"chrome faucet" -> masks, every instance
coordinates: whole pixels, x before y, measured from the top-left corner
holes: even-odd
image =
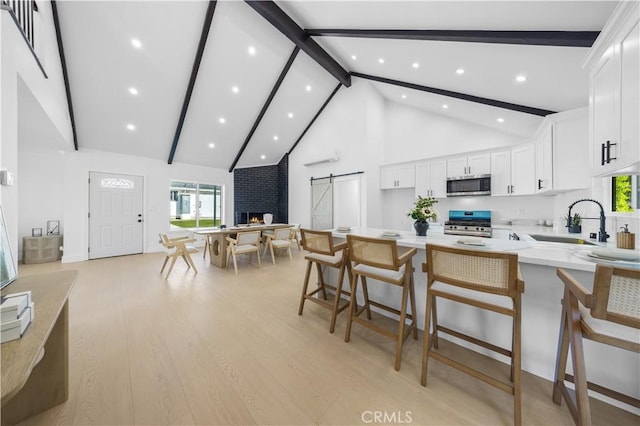
[[[571,204],[569,208],[567,219],[567,227],[569,227],[571,223],[571,211],[573,206],[581,202],[588,201],[596,203],[600,209],[599,225],[598,242],[607,242],[607,238],[610,236],[606,232],[606,219],[603,207],[601,203],[595,200],[591,199],[580,199]]]

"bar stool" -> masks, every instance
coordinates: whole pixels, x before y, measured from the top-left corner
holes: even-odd
[[[345,299],[341,305],[341,294],[351,295],[346,291],[342,290],[342,285],[345,273],[345,269],[350,270],[347,251],[347,243],[334,244],[331,231],[321,231],[306,229],[300,229],[303,248],[310,253],[304,257],[308,261],[299,307],[298,315],[302,316],[305,300],[309,300],[331,310],[330,333],[334,333],[337,315],[349,306],[349,301]],[[338,279],[335,285],[329,284],[324,281],[322,270],[323,266],[338,269]],[[316,290],[308,291],[308,286],[312,264],[316,265],[318,281]],[[327,301],[327,289],[334,291],[334,301]],[[322,295],[322,300],[316,296],[320,291]]]
[[[426,255],[427,289],[421,378],[421,384],[426,387],[429,358],[433,358],[483,381],[514,396],[514,424],[521,425],[521,295],[524,291],[524,283],[519,271],[517,254],[448,247],[426,244]],[[512,317],[511,349],[507,349],[499,347],[491,343],[442,325],[437,321],[436,298],[441,298]],[[506,383],[455,359],[448,357],[438,351],[438,332],[447,334],[510,358],[511,362],[510,382]]]
[[[351,294],[348,321],[344,340],[349,343],[351,332],[352,323],[356,322],[368,328],[396,341],[395,370],[400,370],[403,344],[411,333],[417,341],[417,328],[415,320],[416,308],[413,275],[412,257],[417,253],[417,249],[412,248],[399,255],[396,241],[391,239],[374,238],[347,234],[347,240],[350,259],[353,263],[351,278]],[[402,288],[401,306],[400,310],[373,300],[368,299],[367,278],[373,279]],[[371,305],[399,317],[399,324],[396,332],[390,331],[373,323],[370,310]],[[361,279],[364,302],[363,308],[358,308],[357,299],[357,283]],[[407,314],[407,304],[409,300],[411,310],[411,314]],[[366,319],[359,317],[364,312],[368,313]],[[407,318],[410,322],[407,326],[406,322]]]
[[[557,275],[564,284],[564,293],[553,392],[553,402],[559,405],[564,399],[576,424],[587,426],[591,425],[591,418],[588,389],[638,408],[640,408],[640,400],[613,390],[587,381],[583,345],[583,338],[638,353],[640,352],[640,335],[637,331],[640,327],[640,270],[597,265],[594,278],[593,293],[586,290],[579,282],[563,269],[557,269]],[[573,369],[573,376],[566,373],[569,348],[571,348],[571,357]],[[575,398],[570,392],[564,381],[575,383]],[[621,364],[611,368],[623,368]]]

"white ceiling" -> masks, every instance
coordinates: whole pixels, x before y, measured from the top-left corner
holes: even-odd
[[[208,5],[205,1],[57,1],[80,149],[94,149],[168,160],[178,124]],[[300,50],[270,104],[264,105],[296,46],[243,1],[218,1],[197,77],[173,161],[230,169],[246,140],[247,144],[235,167],[275,164],[290,150],[339,82]],[[330,37],[313,37],[345,70],[558,112],[588,105],[588,74],[580,67],[588,48]],[[616,5],[614,1],[523,2],[451,1],[288,1],[276,3],[304,29],[554,30],[601,30]],[[381,83],[371,83],[387,100],[528,137],[541,121],[541,117]],[[140,50],[131,45],[132,37],[141,40]],[[520,73],[528,78],[523,84],[514,80]],[[264,107],[264,118],[255,127],[255,122]],[[139,93],[131,96],[128,88],[135,87]],[[460,76],[454,71],[460,67],[466,71]],[[126,127],[130,122],[137,127],[132,131]]]

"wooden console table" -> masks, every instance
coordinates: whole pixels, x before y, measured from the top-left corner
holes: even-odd
[[[21,277],[2,290],[2,295],[31,290],[34,303],[35,317],[22,338],[1,344],[1,420],[2,426],[15,424],[66,401],[68,397],[69,378],[68,347],[68,297],[78,275],[78,271],[63,271],[53,273]]]
[[[263,231],[289,227],[293,226],[288,224],[273,224],[269,225],[243,225],[221,229],[195,231],[195,234],[204,235],[207,240],[205,247],[208,247],[210,258],[210,263],[224,269],[227,267],[227,249],[228,243],[225,237],[245,231],[258,230]]]

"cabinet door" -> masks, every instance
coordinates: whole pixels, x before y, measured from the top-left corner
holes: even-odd
[[[447,160],[447,177],[458,177],[466,175],[467,165],[467,157],[461,157],[459,158],[455,158]]]
[[[620,157],[618,161],[621,166],[626,166],[640,161],[640,119],[640,88],[639,83],[640,77],[640,33],[639,24],[636,22],[629,32],[622,38],[620,53],[621,70],[620,111]]]
[[[437,198],[445,198],[446,196],[447,160],[435,160],[430,162],[430,172],[431,170],[430,178],[431,192],[430,196]]]
[[[416,163],[415,168],[415,199],[419,196],[426,197],[430,195],[430,163],[425,161]]]
[[[511,175],[512,195],[525,195],[534,194],[535,190],[535,144],[527,144],[522,146],[512,149],[511,154]]]
[[[598,63],[592,74],[592,97],[591,101],[592,139],[592,147],[593,167],[596,173],[602,173],[615,168],[615,159],[607,163],[607,158],[617,158],[617,150],[619,126],[616,121],[617,113],[616,104],[619,94],[619,67],[614,53],[614,49],[610,49],[607,54]],[[607,149],[607,142],[614,145]]]
[[[491,153],[491,196],[503,196],[510,195],[511,181],[511,151],[503,151]]]
[[[396,171],[397,188],[411,188],[415,186],[415,166],[413,163],[409,165],[397,166]]]
[[[491,157],[490,153],[485,153],[483,154],[479,154],[467,157],[467,174],[476,175],[487,174],[491,172]]]
[[[380,189],[391,189],[396,187],[396,174],[394,166],[380,166]]]
[[[536,193],[541,193],[553,189],[553,139],[552,126],[548,125],[536,142],[536,155],[535,168],[536,172],[535,189]]]

